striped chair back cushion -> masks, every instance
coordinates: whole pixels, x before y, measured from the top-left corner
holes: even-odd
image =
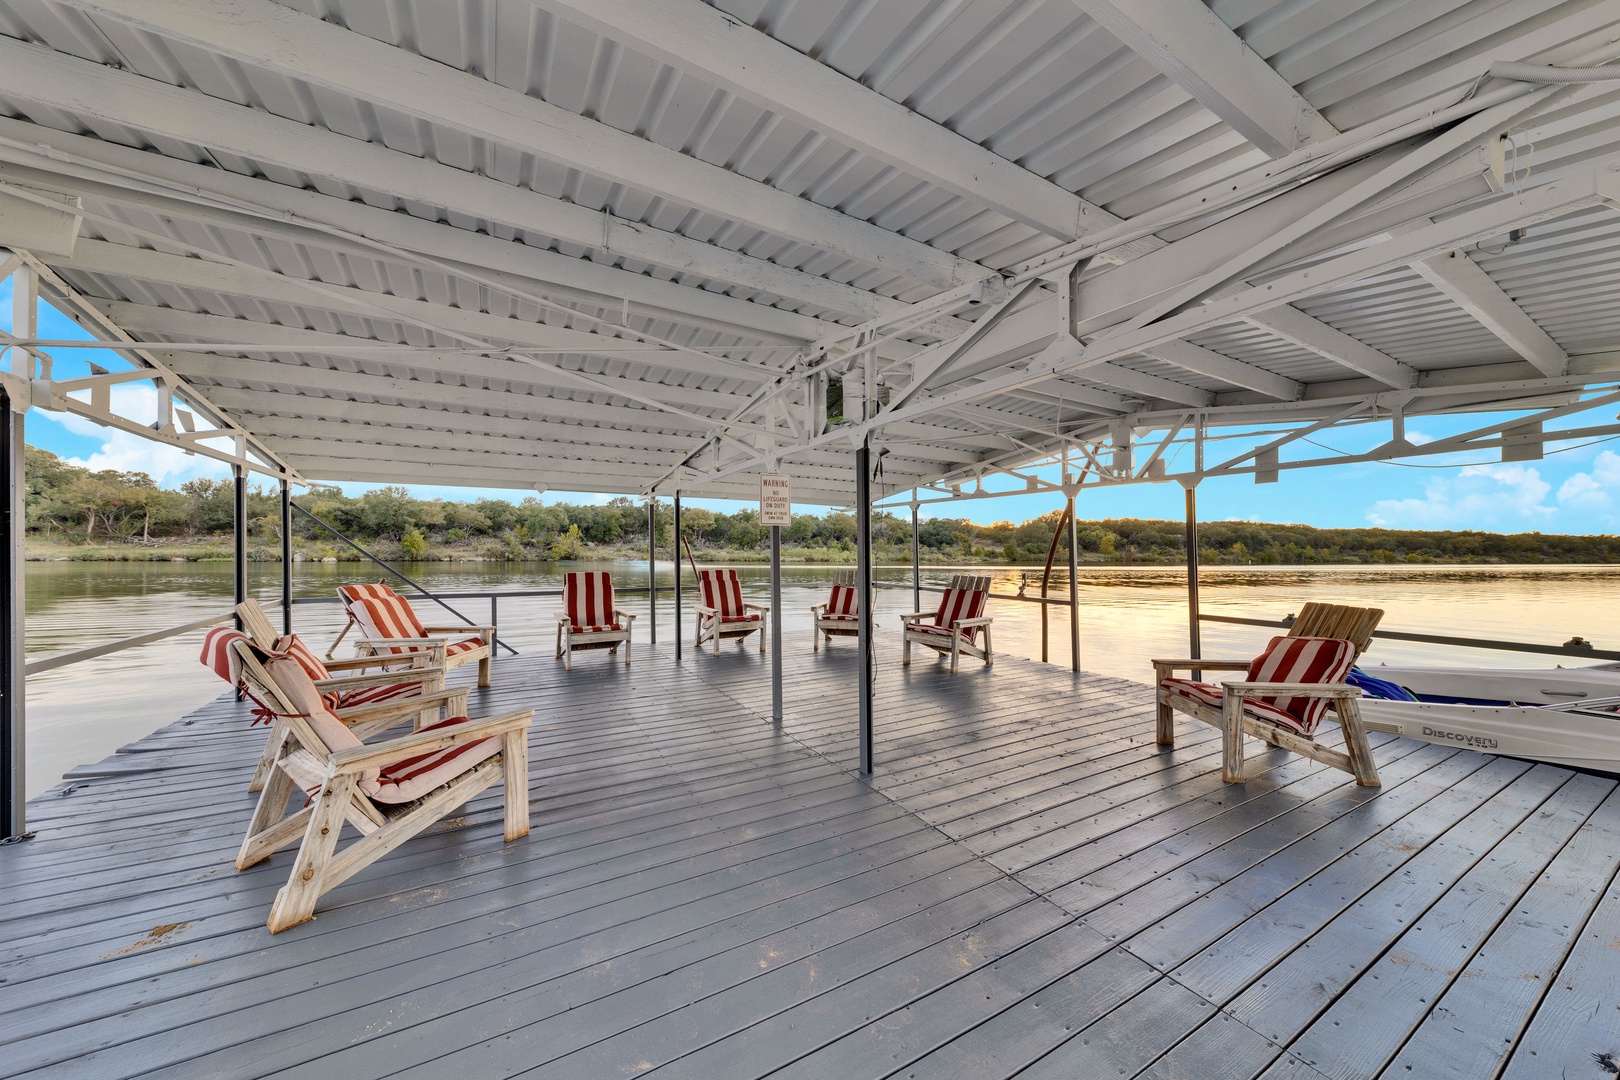
[[[745,615],[740,579],[734,569],[701,569],[699,573],[700,585],[704,606],[717,609],[722,620],[737,619]]]
[[[1348,675],[1356,655],[1351,642],[1336,638],[1278,636],[1272,639],[1265,651],[1249,665],[1246,681],[1321,684],[1341,683]],[[1295,720],[1299,730],[1306,734],[1313,734],[1329,703],[1326,699],[1257,697],[1256,702],[1281,711]]]
[[[230,626],[219,626],[209,630],[205,636],[200,658],[200,662],[233,687],[240,685],[242,676],[240,661],[233,646],[238,641],[248,641],[248,636]]]
[[[385,584],[375,584],[341,586],[337,589],[348,611],[367,638],[422,638],[428,635],[407,601]],[[404,649],[394,649],[394,653],[408,651]]]
[[[564,580],[564,604],[573,631],[591,632],[621,629],[614,618],[615,604],[610,572],[568,572]]]
[[[834,584],[825,614],[827,618],[840,619],[855,619],[858,615],[858,605],[856,589],[852,585]]]
[[[298,662],[310,676],[312,680],[320,681],[331,678],[331,674],[320,658],[295,634],[289,634],[276,639],[274,647],[276,654],[289,656]]]
[[[934,618],[934,626],[948,631],[956,620],[980,618],[983,614],[987,603],[987,592],[981,590],[952,587],[946,590]],[[969,641],[975,640],[979,627],[965,628],[965,635]]]

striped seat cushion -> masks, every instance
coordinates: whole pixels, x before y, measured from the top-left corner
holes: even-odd
[[[917,625],[916,629],[934,633],[950,634],[955,623],[960,620],[973,619],[982,617],[987,601],[987,592],[953,587],[947,589],[935,614],[932,625]],[[963,635],[969,643],[975,641],[980,626],[964,627]]]
[[[1244,682],[1308,683],[1328,685],[1344,682],[1354,660],[1354,648],[1349,642],[1333,638],[1277,637],[1272,640],[1265,651],[1251,663]],[[1327,699],[1302,698],[1246,697],[1245,713],[1274,723],[1307,736],[1313,735],[1329,703]],[[1170,677],[1160,684],[1175,694],[1219,708],[1225,698],[1221,685]]]
[[[502,750],[503,738],[497,736],[434,751],[387,765],[380,770],[376,791],[370,797],[377,803],[392,804],[411,802],[446,784]],[[421,731],[432,731],[468,721],[466,717],[455,717],[422,728]]]
[[[858,619],[858,605],[856,588],[848,585],[834,584],[823,617],[827,619],[854,621]]]
[[[756,621],[760,616],[745,611],[740,581],[735,569],[701,569],[699,573],[700,587],[704,606],[718,610],[722,622]]]
[[[622,630],[615,617],[615,605],[611,575],[607,572],[568,572],[564,579],[564,603],[572,631],[578,634]]]
[[[359,626],[365,637],[373,639],[406,638],[421,639],[429,636],[408,602],[384,583],[338,586],[338,591],[350,616]],[[449,644],[446,651],[447,658],[484,647],[485,643],[479,636]],[[389,649],[395,654],[413,651],[405,646]]]

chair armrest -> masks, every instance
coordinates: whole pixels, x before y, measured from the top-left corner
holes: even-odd
[[[809,607],[814,617],[822,617],[829,605],[828,601],[815,604]]]
[[[433,665],[425,667],[415,667],[393,672],[384,672],[368,675],[356,675],[314,681],[317,691],[340,690],[379,685],[426,682],[431,679],[442,679],[445,673],[442,665]]]
[[[422,648],[426,649],[443,648],[447,643],[447,639],[441,636],[417,638],[366,638],[356,639],[354,643],[383,648]]]
[[[915,613],[903,614],[900,617],[903,622],[911,622],[926,618],[932,617],[937,612],[913,612]]]
[[[349,725],[395,716],[403,718],[414,713],[421,713],[426,707],[446,703],[453,713],[466,708],[468,688],[460,687],[368,705],[352,707],[334,713],[340,721]]]
[[[1150,662],[1156,670],[1238,670],[1247,671],[1252,661],[1236,661],[1185,659],[1165,660],[1155,659]]]
[[[1241,696],[1264,696],[1326,698],[1361,698],[1361,688],[1349,684],[1233,682],[1225,684],[1226,691]]]
[[[332,754],[329,759],[329,768],[333,775],[350,775],[434,751],[524,729],[533,721],[534,709],[525,709],[491,717],[468,721]]]
[[[556,615],[556,621],[560,624],[566,624],[571,625],[571,620],[567,612],[558,612]]]
[[[634,614],[615,609],[613,613],[615,619],[621,621],[626,624],[626,629],[628,629],[630,624],[638,617]]]
[[[720,609],[705,606],[700,604],[694,604],[694,610],[701,615],[707,615],[718,616]]]
[[[431,650],[418,653],[409,653],[402,656],[384,657],[375,655],[322,661],[329,671],[365,670],[367,668],[376,668],[386,664],[397,664],[413,658],[431,658]],[[403,671],[397,671],[392,674],[397,678],[403,677]]]
[[[769,613],[770,609],[770,605],[749,602],[745,602],[743,606],[745,612],[750,609],[758,610],[763,613]]]
[[[990,625],[993,621],[993,617],[983,616],[976,618],[957,620],[952,623],[953,627],[957,628]]]
[[[475,625],[464,624],[452,626],[423,626],[424,631],[434,635],[442,634],[446,635],[469,634],[475,633],[486,636],[498,628],[494,625]]]

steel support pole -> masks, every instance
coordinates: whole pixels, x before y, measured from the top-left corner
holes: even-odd
[[[781,579],[781,526],[772,525],[770,529],[770,597],[771,609],[772,713],[773,721],[779,726],[783,720],[783,686],[781,633],[783,617]]]
[[[1199,600],[1199,560],[1196,491],[1195,486],[1186,486],[1185,491],[1185,522],[1188,608],[1189,616],[1189,658],[1201,659],[1201,646]],[[1201,673],[1194,673],[1193,678],[1198,678]]]
[[[856,580],[858,603],[858,620],[859,722],[859,772],[861,776],[871,776],[873,771],[873,671],[872,640],[873,636],[871,556],[870,453],[868,444],[864,441],[856,453],[856,551],[857,557]]]
[[[1077,673],[1081,670],[1079,620],[1078,583],[1078,534],[1075,510],[1075,496],[1071,494],[1067,496],[1068,539],[1069,601],[1071,652],[1071,662],[1072,670]]]
[[[281,593],[284,617],[284,634],[291,634],[293,630],[292,583],[292,520],[290,482],[284,478],[280,481],[281,543],[281,566],[282,572]]]
[[[3,725],[0,729],[0,804],[5,814],[0,842],[23,840],[29,836],[26,819],[26,698],[24,597],[25,481],[24,414],[13,410],[9,396],[0,391],[0,451],[7,483],[5,505],[0,507],[0,561],[0,618],[4,618],[0,635],[0,702],[4,707]]]
[[[681,554],[682,532],[680,492],[676,490],[673,499],[673,524],[674,530],[673,549],[674,621],[675,659],[678,664],[681,660],[683,648],[682,627],[682,571]]]
[[[915,612],[921,610],[920,593],[920,530],[918,512],[918,505],[914,494],[911,505],[911,549],[913,588],[913,602],[911,610]]]
[[[247,599],[246,576],[246,509],[247,477],[245,468],[233,465],[234,494],[233,507],[234,605],[241,605]],[[235,616],[236,629],[243,630],[243,625],[240,616]]]
[[[657,590],[656,577],[656,498],[648,501],[648,542],[649,608],[649,644],[656,645],[656,633],[657,615],[656,594]]]

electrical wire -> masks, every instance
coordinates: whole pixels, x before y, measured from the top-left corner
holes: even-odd
[[[1454,469],[1493,464],[1500,464],[1500,461],[1488,461],[1468,463],[1428,464],[1410,463],[1387,459],[1370,463],[1417,469]],[[1620,440],[1620,435],[1613,435],[1566,447],[1544,451],[1543,457],[1572,451],[1604,443]],[[1311,439],[1305,438],[1300,440],[1314,446],[1345,457],[1353,457],[1357,455],[1331,447]]]

